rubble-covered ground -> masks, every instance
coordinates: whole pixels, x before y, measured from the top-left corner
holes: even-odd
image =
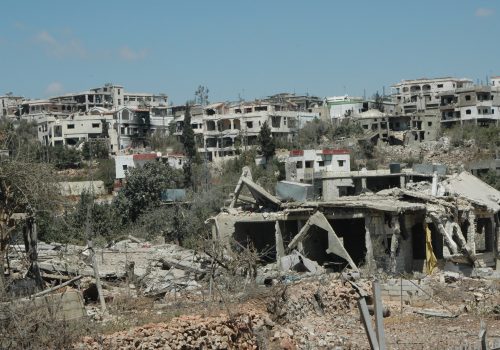
[[[421,143],[404,146],[379,144],[376,148],[377,152],[377,156],[385,166],[392,162],[411,162],[433,164],[437,163],[445,165],[454,171],[460,171],[461,167],[466,165],[466,163],[483,158],[491,157],[486,150],[482,150],[477,146],[473,140],[466,142],[465,146],[457,147],[452,146],[448,137],[443,137],[436,141],[426,141]]]
[[[119,242],[105,249],[97,250],[103,293],[107,303],[107,312],[103,314],[100,310],[87,248],[77,246],[67,246],[39,243],[40,267],[44,276],[59,276],[66,279],[76,275],[84,276],[75,287],[81,291],[86,302],[85,336],[73,344],[74,349],[367,349],[369,346],[357,307],[359,292],[340,273],[319,273],[277,272],[271,264],[257,269],[257,278],[251,277],[243,261],[237,269],[218,267],[214,270],[209,255],[169,244],[154,244],[131,240]],[[481,277],[465,277],[455,272],[439,271],[431,276],[419,274],[404,277],[417,282],[426,292],[405,294],[402,311],[397,285],[399,277],[377,276],[382,285],[391,285],[395,292],[383,296],[383,305],[389,309],[389,315],[384,318],[386,339],[389,349],[458,349],[462,346],[477,347],[481,321],[486,324],[489,345],[500,346],[500,280],[497,272],[490,273],[485,268]],[[355,284],[370,295],[373,276],[355,278]],[[12,269],[22,269],[23,262],[13,252],[11,259]],[[256,284],[258,280],[267,285]]]
[[[200,292],[187,292],[192,298],[182,297],[175,299],[170,295],[146,307],[140,307],[131,316],[142,320],[146,324],[117,331],[112,330],[124,324],[119,320],[125,316],[113,316],[112,312],[104,318],[109,333],[102,336],[87,337],[75,345],[75,349],[212,349],[369,349],[365,332],[360,321],[357,305],[358,294],[349,283],[341,280],[338,274],[327,274],[319,276],[295,276],[295,281],[286,281],[273,286],[250,286],[247,295],[241,293],[238,298],[222,291],[217,292],[213,301],[208,301]],[[384,319],[388,349],[457,349],[461,346],[477,346],[481,319],[487,324],[489,344],[500,344],[500,281],[467,278],[455,275],[450,276],[439,273],[431,278],[426,278],[426,282],[434,290],[432,298],[405,301],[402,312],[400,302],[384,298],[383,302],[390,310],[390,315]],[[415,312],[428,309],[454,314],[454,318],[427,317]],[[371,283],[367,280],[361,279],[356,283],[369,293]],[[157,322],[147,323],[148,315]]]

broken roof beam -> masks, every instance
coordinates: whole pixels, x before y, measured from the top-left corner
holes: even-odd
[[[254,198],[257,204],[274,209],[277,209],[281,207],[281,201],[276,197],[272,195],[259,185],[253,182],[250,169],[249,167],[244,167],[234,192],[233,197],[229,206],[231,208],[235,207],[239,197],[244,185],[246,185]],[[242,196],[241,200],[248,202],[248,197]]]
[[[250,179],[245,177],[240,178],[244,184],[248,187],[250,192],[257,202],[258,203],[266,207],[270,207],[276,209],[280,208],[282,202],[278,198],[272,195],[268,192],[262,187],[254,182]]]
[[[442,219],[434,212],[429,212],[428,214],[440,233],[443,235],[445,242],[448,247],[453,255],[458,255],[460,247],[460,252],[466,256],[475,267],[480,267],[480,263],[470,247],[469,247],[460,227],[456,222],[452,222],[448,221],[443,225]],[[452,238],[455,237],[456,241]]]
[[[453,240],[451,236],[446,230],[444,225],[441,220],[437,214],[433,212],[429,212],[428,215],[429,216],[436,227],[439,233],[443,236],[446,246],[449,248],[452,255],[456,255],[458,253],[458,249],[457,245]]]
[[[243,167],[242,171],[242,175],[240,177],[234,192],[232,200],[229,206],[230,208],[234,208],[236,204],[241,191],[243,187],[243,179],[246,178],[252,178],[250,168],[248,167]]]
[[[346,260],[353,269],[358,270],[356,265],[348,253],[345,249],[342,243],[329,223],[327,219],[322,212],[317,212],[312,215],[302,228],[298,234],[292,239],[288,246],[289,249],[293,249],[308,236],[310,228],[314,225],[328,232],[328,247],[325,252],[329,253],[334,254]]]
[[[397,200],[386,196],[365,196],[359,197],[345,197],[345,199],[340,198],[334,201],[322,202],[313,202],[309,201],[304,203],[283,203],[281,207],[290,208],[299,206],[305,208],[327,208],[350,209],[375,210],[398,214],[407,211],[426,211],[426,205],[422,203],[414,203]]]

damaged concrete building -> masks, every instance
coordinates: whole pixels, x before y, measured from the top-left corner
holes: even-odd
[[[431,272],[434,267],[472,272],[472,268],[498,268],[500,193],[467,172],[450,176],[444,176],[440,182],[434,184],[433,192],[442,195],[434,195],[397,186],[377,192],[337,198],[325,201],[285,202],[270,194],[252,180],[248,169],[244,169],[229,207],[211,219],[214,239],[223,243],[226,249],[239,251],[246,247],[256,251],[262,264],[275,264],[277,269],[315,272],[322,271],[341,271],[347,267],[356,270],[362,269],[371,272],[381,269],[389,273],[424,271]],[[251,196],[246,196],[242,191],[246,187]]]

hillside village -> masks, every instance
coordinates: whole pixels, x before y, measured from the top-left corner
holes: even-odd
[[[228,349],[431,349],[488,344],[491,349],[500,347],[500,75],[480,86],[469,79],[447,77],[404,80],[391,86],[391,92],[366,97],[342,96],[319,97],[307,94],[281,93],[249,101],[209,101],[208,89],[200,85],[192,100],[178,106],[171,103],[167,94],[133,93],[116,83],[41,100],[8,94],[1,96],[0,146],[1,292],[2,348],[34,348],[37,343],[49,348],[99,349],[105,348]],[[63,337],[54,325],[63,325]],[[420,326],[427,339],[414,330]]]

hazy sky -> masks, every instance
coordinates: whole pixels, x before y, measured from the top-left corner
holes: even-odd
[[[2,3],[0,27],[0,94],[8,92],[32,98],[41,98],[63,93],[81,91],[110,82],[123,85],[130,92],[166,93],[174,103],[180,104],[192,98],[198,85],[206,85],[210,90],[209,101],[257,98],[280,92],[306,93],[324,96],[348,94],[362,96],[365,90],[368,96],[403,79],[426,77],[452,76],[483,80],[489,75],[500,75],[500,0],[478,0],[320,1],[268,0],[132,1],[29,1],[15,0]]]

